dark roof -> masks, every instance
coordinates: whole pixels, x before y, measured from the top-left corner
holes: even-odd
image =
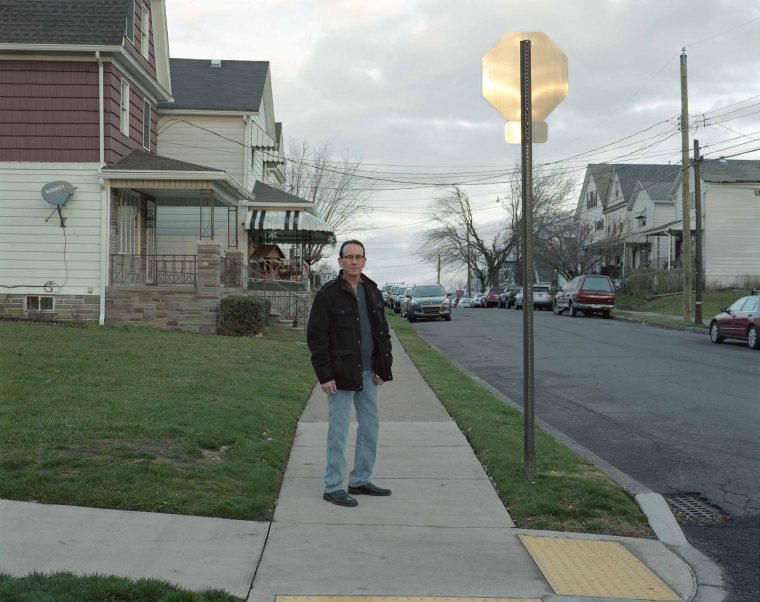
[[[221,60],[221,67],[211,67],[211,60],[199,59],[181,59],[171,58],[170,63],[173,102],[164,102],[159,104],[160,109],[178,109],[244,111],[255,112],[260,108],[269,67],[269,61],[249,61]]]
[[[589,164],[589,168],[597,186],[598,196],[604,208],[616,204],[629,201],[639,182],[652,184],[657,183],[667,183],[671,186],[680,172],[680,166],[676,165],[646,164]],[[620,184],[620,196],[616,196],[615,190],[610,189],[610,184],[615,174]]]
[[[295,203],[311,203],[311,201],[304,199],[264,183],[256,179],[253,190],[253,194],[255,202],[270,203],[275,204],[280,203],[284,204]]]
[[[613,165],[607,164],[589,164],[589,169],[596,185],[597,191],[597,195],[601,202],[602,206],[606,206],[607,196],[607,192],[610,180],[612,176]]]
[[[703,161],[701,165],[701,179],[706,182],[725,183],[760,182],[760,161],[756,160],[734,160],[716,161]]]
[[[0,0],[0,43],[9,44],[53,44],[121,46],[125,33],[125,26],[129,0]]]
[[[223,172],[220,169],[204,166],[177,160],[161,156],[139,149],[135,149],[115,164],[105,169],[116,170],[157,171],[190,171]]]
[[[621,165],[615,165],[615,172],[620,183],[622,197],[615,197],[613,192],[608,200],[608,204],[614,204],[618,202],[628,201],[635,189],[636,185],[639,181],[652,183],[657,182],[668,182],[672,183],[680,173],[680,165],[642,164],[625,164]]]

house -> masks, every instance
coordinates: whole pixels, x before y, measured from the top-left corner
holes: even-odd
[[[159,108],[174,100],[164,0],[126,0],[106,3],[96,0],[5,0],[0,16],[0,288],[0,318],[87,322],[103,324],[143,324],[201,332],[214,332],[220,299],[246,288],[247,245],[239,243],[243,222],[238,212],[253,200],[253,174],[280,184],[284,177],[280,127],[269,117],[260,117],[238,146],[241,165],[233,167],[218,147],[205,146],[201,163],[176,152],[161,156],[161,127],[172,133],[174,126],[160,121]],[[193,229],[179,245],[170,236],[187,224],[172,224],[176,206],[193,214]],[[216,87],[213,92],[220,98],[234,97],[241,83],[227,93]],[[272,101],[262,84],[264,106]],[[204,112],[196,108],[187,108],[188,114]],[[179,87],[182,100],[187,91]]]
[[[586,244],[597,253],[596,271],[617,275],[619,270],[640,269],[669,269],[682,266],[682,181],[680,165],[597,164],[588,166],[575,214],[581,236],[587,235]],[[704,279],[706,286],[747,288],[760,275],[760,250],[756,244],[760,215],[760,161],[728,160],[701,161],[700,178],[702,205],[702,248]],[[690,220],[693,242],[696,232],[694,172],[690,169]]]
[[[171,59],[173,99],[160,104],[158,149],[161,155],[181,160],[211,165],[232,175],[252,195],[252,199],[240,202],[241,216],[237,211],[216,208],[215,222],[227,225],[216,236],[222,245],[248,250],[247,259],[252,270],[251,276],[256,280],[257,247],[278,244],[286,247],[282,273],[287,281],[300,280],[308,270],[309,249],[314,243],[332,240],[332,228],[316,216],[313,203],[281,190],[285,180],[285,162],[282,123],[275,121],[270,65],[267,61]],[[157,222],[160,252],[183,254],[193,244],[198,217],[186,207],[178,206],[167,210]]]
[[[646,223],[648,231],[662,220],[672,221],[674,200],[669,195],[674,182],[680,171],[679,166],[650,164],[590,164],[587,169],[575,213],[575,220],[579,226],[579,238],[592,256],[593,271],[616,277],[625,269],[648,262],[652,243],[639,231]],[[657,247],[657,251],[667,255],[667,252]]]

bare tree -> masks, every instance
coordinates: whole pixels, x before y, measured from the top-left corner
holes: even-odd
[[[430,219],[437,224],[435,228],[426,232],[422,248],[424,257],[430,262],[437,262],[440,256],[441,265],[449,268],[460,269],[463,265],[468,266],[472,273],[484,286],[491,285],[498,286],[500,269],[512,252],[512,241],[509,230],[504,222],[495,224],[496,230],[494,234],[487,234],[487,230],[493,230],[494,224],[478,229],[474,223],[469,197],[461,188],[454,186],[431,202],[429,210]]]
[[[549,250],[546,246],[550,240],[555,247],[562,241],[567,244],[565,238],[567,223],[564,217],[568,215],[573,201],[573,194],[575,183],[572,177],[559,167],[545,172],[538,171],[533,178],[532,204],[533,212],[534,255],[537,260],[545,262],[555,269],[562,265],[559,256]],[[520,165],[515,165],[508,182],[507,195],[503,201],[502,205],[506,213],[506,221],[512,244],[514,262],[519,265],[522,255],[522,176]],[[517,279],[520,283],[523,277],[518,270]],[[572,258],[567,258],[568,263],[572,262]],[[562,252],[558,247],[557,252]]]
[[[581,224],[574,221],[572,212],[567,212],[546,223],[540,234],[540,239],[536,240],[536,255],[537,259],[552,267],[559,274],[568,280],[586,272],[589,265],[598,261],[598,253],[592,250],[591,243],[593,239],[592,230],[588,224]]]
[[[286,183],[283,188],[290,193],[313,202],[317,215],[332,227],[336,239],[348,232],[360,232],[368,227],[367,217],[371,212],[372,180],[362,175],[362,161],[347,150],[340,157],[335,157],[331,145],[327,143],[317,147],[313,146],[306,140],[290,140],[288,144],[288,159],[286,163]],[[327,255],[326,247],[335,245],[334,240],[331,245],[325,244],[314,245],[305,260],[311,265]]]

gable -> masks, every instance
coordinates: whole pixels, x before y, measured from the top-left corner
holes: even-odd
[[[171,81],[173,101],[160,103],[159,107],[164,110],[225,111],[248,113],[257,113],[265,100],[267,88],[269,101],[271,104],[271,85],[269,81],[269,61],[250,61],[220,60],[220,66],[212,66],[212,61],[205,59],[187,59],[171,58],[170,63]],[[272,115],[271,138],[275,138],[274,119]]]

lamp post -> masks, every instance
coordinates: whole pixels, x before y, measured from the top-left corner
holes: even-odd
[[[505,139],[507,143],[521,143],[522,164],[522,232],[524,402],[524,474],[526,479],[535,480],[534,413],[533,257],[532,148],[532,142],[547,142],[548,128],[544,120],[553,109],[566,97],[568,88],[568,65],[566,56],[542,32],[511,32],[501,38],[482,59],[482,94],[507,121],[505,125]]]

